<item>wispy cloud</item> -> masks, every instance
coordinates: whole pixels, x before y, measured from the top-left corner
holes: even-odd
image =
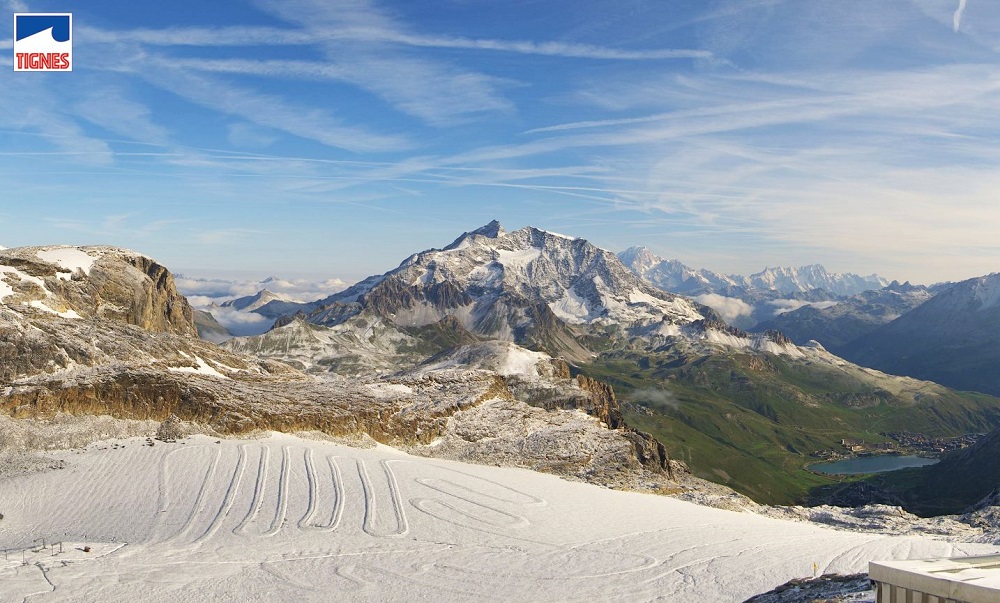
[[[138,28],[123,30],[112,30],[80,25],[75,28],[80,42],[85,45],[94,44],[136,44],[150,46],[243,47],[281,45],[314,45],[323,39],[315,34],[297,29],[253,26],[199,27],[179,27],[158,29]]]
[[[128,98],[121,90],[113,86],[88,89],[72,107],[73,112],[83,118],[119,136],[150,143],[163,144],[169,140],[169,134],[166,128],[152,122],[150,108],[146,105]]]
[[[109,165],[114,160],[110,146],[105,142],[90,136],[63,110],[63,104],[54,92],[41,81],[24,78],[9,70],[0,70],[0,89],[4,90],[0,97],[0,128],[36,133],[50,142],[61,152],[76,155],[80,163],[94,165]],[[22,148],[26,152],[33,152],[41,149]]]
[[[517,40],[478,39],[474,38],[427,36],[409,34],[382,29],[354,29],[337,34],[349,39],[409,45],[415,47],[491,51],[555,57],[624,61],[640,61],[682,59],[710,59],[714,57],[710,51],[687,49],[658,49],[632,50],[612,48],[593,45],[548,41],[541,42]]]
[[[375,43],[346,45],[335,39],[327,39],[319,45],[328,60],[348,71],[351,83],[383,99],[398,110],[417,117],[429,124],[440,126],[452,125],[483,114],[510,113],[515,107],[500,90],[504,80],[472,70],[460,68],[449,62],[422,56],[416,57],[389,43]],[[284,2],[258,2],[259,7],[315,35],[326,36],[330,32],[361,29],[394,32],[402,30],[397,21],[367,0],[345,0],[330,3],[317,0],[296,0]]]
[[[182,218],[174,219],[148,219],[141,210],[131,212],[84,218],[51,217],[44,220],[53,227],[87,235],[101,241],[109,241],[120,240],[125,236],[143,238],[168,230],[177,225],[192,223],[193,219]]]
[[[197,28],[136,29],[125,31],[111,31],[88,27],[79,27],[80,35],[90,43],[120,43],[127,42],[153,46],[242,47],[266,45],[314,45],[332,42],[365,42],[425,48],[475,50],[555,57],[621,61],[639,61],[685,59],[712,59],[712,52],[695,49],[646,49],[634,50],[552,41],[511,40],[419,35],[382,27],[345,27],[327,31],[306,31],[290,28],[230,26],[214,28]]]
[[[1000,185],[997,59],[1000,10],[965,0],[805,3],[788,0],[721,0],[705,3],[603,5],[589,2],[567,15],[540,2],[530,17],[484,5],[439,2],[432,17],[419,8],[376,0],[257,0],[232,26],[212,27],[191,14],[192,27],[116,29],[114,14],[76,22],[77,70],[69,76],[0,73],[0,130],[15,132],[4,147],[0,186],[12,191],[29,184],[39,200],[74,194],[105,203],[104,215],[141,214],[105,223],[75,208],[46,223],[135,242],[131,227],[171,217],[166,200],[206,208],[209,226],[167,225],[152,240],[197,260],[209,248],[219,266],[254,248],[254,230],[277,228],[285,205],[314,210],[337,221],[378,214],[379,233],[387,221],[451,224],[488,212],[524,223],[550,218],[570,233],[621,240],[659,237],[692,263],[704,258],[731,263],[705,267],[732,272],[801,260],[851,272],[894,270],[902,278],[944,270],[948,262],[983,268],[998,251],[987,232],[1000,224],[991,191]],[[257,212],[266,218],[230,221]]]
[[[957,33],[959,29],[961,24],[962,17],[966,7],[967,0],[959,0],[958,6],[953,15],[953,30]]]
[[[198,104],[233,116],[237,116],[259,125],[275,129],[330,146],[358,152],[373,152],[396,151],[408,148],[413,145],[404,136],[374,133],[366,128],[346,125],[326,110],[294,104],[280,97],[243,88],[234,85],[184,72],[171,66],[169,60],[158,61],[161,68],[147,77],[147,81]]]

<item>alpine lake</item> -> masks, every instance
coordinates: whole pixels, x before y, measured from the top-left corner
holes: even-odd
[[[939,459],[908,455],[900,455],[890,454],[850,458],[832,462],[814,464],[809,466],[809,470],[825,474],[838,475],[850,475],[880,473],[907,468],[927,466],[937,463]]]

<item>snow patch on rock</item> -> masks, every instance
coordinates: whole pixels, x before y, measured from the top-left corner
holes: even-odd
[[[64,318],[73,319],[83,319],[78,313],[71,309],[64,311],[58,311],[50,307],[40,300],[34,300],[29,303],[33,307],[49,313],[57,315]]]
[[[82,271],[85,275],[89,275],[91,269],[93,264],[97,259],[79,248],[73,247],[60,247],[58,248],[48,249],[37,252],[37,256],[44,261],[56,264],[62,268],[62,271],[57,272],[57,277],[62,280],[71,280],[73,274],[78,270]]]
[[[578,295],[572,288],[568,288],[560,299],[549,304],[549,307],[557,317],[566,322],[572,324],[577,324],[586,323],[597,317],[589,307],[586,299]]]
[[[194,360],[198,367],[169,367],[168,371],[179,373],[191,373],[205,375],[225,379],[231,379],[210,365],[197,355],[192,356],[180,351],[181,355]]]
[[[498,262],[508,269],[514,268],[521,269],[525,268],[530,262],[539,258],[542,253],[541,249],[534,247],[520,250],[508,250],[500,249],[496,250]]]

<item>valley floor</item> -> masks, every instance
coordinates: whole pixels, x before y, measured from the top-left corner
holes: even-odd
[[[888,536],[840,531],[815,525],[705,507],[661,496],[614,491],[519,469],[479,466],[410,456],[389,448],[359,449],[285,435],[272,435],[264,439],[222,440],[201,436],[149,446],[143,438],[93,444],[82,450],[49,453],[65,468],[0,478],[0,588],[0,601],[54,601],[410,601],[414,600],[551,601],[741,601],[791,579],[817,574],[866,572],[868,560],[997,553],[998,546],[979,544],[954,544],[920,536]]]

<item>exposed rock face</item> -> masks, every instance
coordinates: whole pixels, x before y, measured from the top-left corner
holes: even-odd
[[[771,591],[747,599],[744,603],[847,603],[851,601],[875,601],[875,592],[867,574],[842,575],[838,574],[827,574],[816,578],[795,579],[775,588]]]
[[[63,313],[73,312],[76,316],[86,319],[97,317],[118,320],[152,332],[166,332],[188,335],[196,335],[192,309],[185,298],[177,292],[172,274],[155,260],[131,251],[108,247],[22,247],[0,251],[0,268],[3,272],[2,278],[14,292],[2,300],[7,305],[20,303],[46,312]]]
[[[456,413],[448,423],[445,432],[429,446],[413,449],[414,453],[440,456],[469,462],[518,466],[577,478],[613,487],[631,488],[663,488],[671,479],[662,469],[654,471],[636,455],[636,448],[626,432],[602,429],[596,419],[578,411],[548,411],[511,400],[496,398]]]
[[[624,426],[625,422],[621,414],[621,410],[613,389],[610,385],[590,378],[582,374],[577,376],[577,383],[582,390],[590,393],[591,407],[582,409],[589,414],[598,418],[612,429],[618,429]]]
[[[572,379],[568,363],[561,359],[552,359],[543,353],[526,350],[508,342],[487,342],[463,347],[430,362],[423,370],[439,370],[443,367],[454,366],[492,371],[503,375],[504,389],[509,391],[506,397],[549,411],[582,411],[598,420],[604,427],[618,434],[619,438],[632,445],[632,456],[645,471],[674,477],[674,468],[663,445],[650,435],[636,430],[627,425],[612,386],[581,374]]]
[[[329,382],[265,375],[224,379],[191,373],[185,374],[127,368],[107,369],[80,371],[70,378],[54,381],[45,376],[20,381],[0,398],[0,410],[17,418],[48,418],[60,413],[73,414],[110,415],[119,418],[165,420],[171,418],[203,424],[222,434],[240,434],[260,430],[292,432],[313,430],[335,436],[344,436],[365,433],[385,444],[412,445],[429,441],[440,434],[451,413],[491,395],[494,381],[487,375],[477,380],[437,377],[395,386],[375,380],[369,383]]]
[[[342,375],[366,375],[391,374],[413,367],[438,349],[399,329],[374,314],[365,312],[329,329],[306,321],[299,314],[279,322],[268,332],[260,335],[230,339],[222,346],[228,350],[261,358],[273,358],[310,373],[334,373]]]

